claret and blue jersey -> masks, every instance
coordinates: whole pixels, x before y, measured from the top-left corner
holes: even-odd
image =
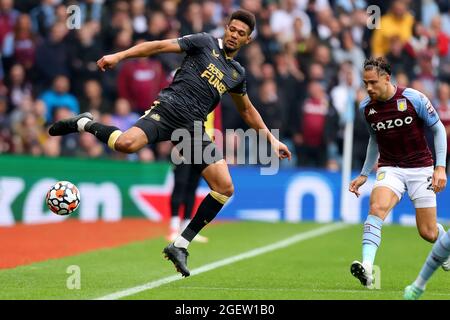
[[[370,133],[375,136],[380,153],[379,166],[396,166],[406,168],[426,167],[434,165],[432,155],[428,147],[424,133],[424,126],[432,127],[439,121],[439,117],[436,111],[427,97],[419,91],[409,88],[397,87],[394,95],[386,101],[381,101],[371,100],[368,96],[360,103],[360,109],[368,125]]]

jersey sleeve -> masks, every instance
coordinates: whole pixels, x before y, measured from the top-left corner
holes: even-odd
[[[369,124],[366,119],[365,113],[365,109],[368,104],[369,104],[370,100],[371,99],[367,96],[360,102],[359,107],[359,111],[364,122],[365,123],[369,133],[372,135],[375,135],[375,131],[373,129]]]
[[[245,96],[247,93],[247,87],[246,80],[245,76],[244,76],[242,81],[236,86],[230,90],[228,91],[231,93],[238,94],[242,96]]]
[[[429,99],[422,93],[416,90],[410,88],[404,89],[403,96],[405,97],[411,102],[415,109],[418,115],[425,123],[429,127],[433,126],[440,120],[438,115],[435,109]]]
[[[181,49],[188,54],[192,54],[199,51],[199,49],[203,48],[207,46],[210,40],[210,36],[207,33],[203,32],[202,33],[198,33],[184,36],[177,39]]]

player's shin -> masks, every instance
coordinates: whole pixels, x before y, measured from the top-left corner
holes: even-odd
[[[423,290],[424,290],[426,284],[437,268],[445,262],[450,256],[450,236],[449,232],[446,233],[436,241],[421,270],[419,275],[414,283],[415,286]]]
[[[88,132],[94,135],[97,139],[106,144],[107,144],[110,149],[115,150],[114,145],[118,138],[122,133],[117,127],[104,125],[100,123],[92,121],[89,121],[83,125],[82,131]]]
[[[375,258],[377,250],[381,242],[381,232],[383,221],[382,219],[374,215],[369,215],[366,220],[364,224],[364,228],[362,245],[362,249],[363,263],[364,267],[369,269],[369,273],[372,269]]]
[[[205,198],[200,205],[195,215],[192,220],[189,224],[183,231],[181,235],[177,238],[174,244],[177,247],[187,248],[189,244],[200,231],[204,227],[215,218],[215,217],[222,208],[224,204],[228,201],[229,197],[226,196],[212,190]]]
[[[439,223],[437,223],[438,235],[437,239],[438,239],[445,235],[446,233],[446,232],[443,226]]]

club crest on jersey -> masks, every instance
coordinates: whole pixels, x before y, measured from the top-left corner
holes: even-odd
[[[153,114],[151,114],[150,117],[155,120],[158,121],[160,121],[160,115],[155,113]]]
[[[426,105],[427,110],[428,114],[431,114],[429,115],[433,114],[435,110],[433,106],[429,100]]]
[[[385,177],[385,172],[379,172],[376,178],[378,182],[379,181],[380,181],[384,179]]]
[[[235,81],[237,79],[239,75],[237,71],[235,70],[234,69],[232,73],[232,77]]]
[[[406,99],[398,99],[397,102],[397,107],[398,111],[399,111],[403,112],[407,110],[407,104]]]
[[[216,53],[215,49],[212,50],[212,54],[217,60],[219,58],[220,54],[218,53]]]

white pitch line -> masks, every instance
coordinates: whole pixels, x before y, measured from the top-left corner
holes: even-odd
[[[224,287],[212,287],[186,286],[179,287],[183,289],[196,290],[205,290],[228,291],[265,291],[292,292],[305,292],[312,293],[310,292],[325,293],[375,293],[379,292],[383,293],[393,293],[398,294],[402,296],[404,291],[402,290],[371,290],[366,288],[358,290],[354,289],[314,289],[292,288],[244,288],[236,287],[238,288]],[[450,293],[446,293],[430,292],[426,291],[426,295],[441,296],[445,296],[450,297]]]
[[[250,258],[276,250],[284,248],[296,243],[320,236],[348,227],[348,225],[341,223],[328,225],[304,232],[298,234],[288,238],[263,247],[258,248],[221,260],[202,266],[191,271],[191,276],[193,276],[227,265],[246,259]],[[141,285],[116,292],[98,298],[95,300],[115,300],[136,294],[140,292],[152,289],[169,283],[183,279],[180,275],[175,275],[173,276],[167,277]]]

